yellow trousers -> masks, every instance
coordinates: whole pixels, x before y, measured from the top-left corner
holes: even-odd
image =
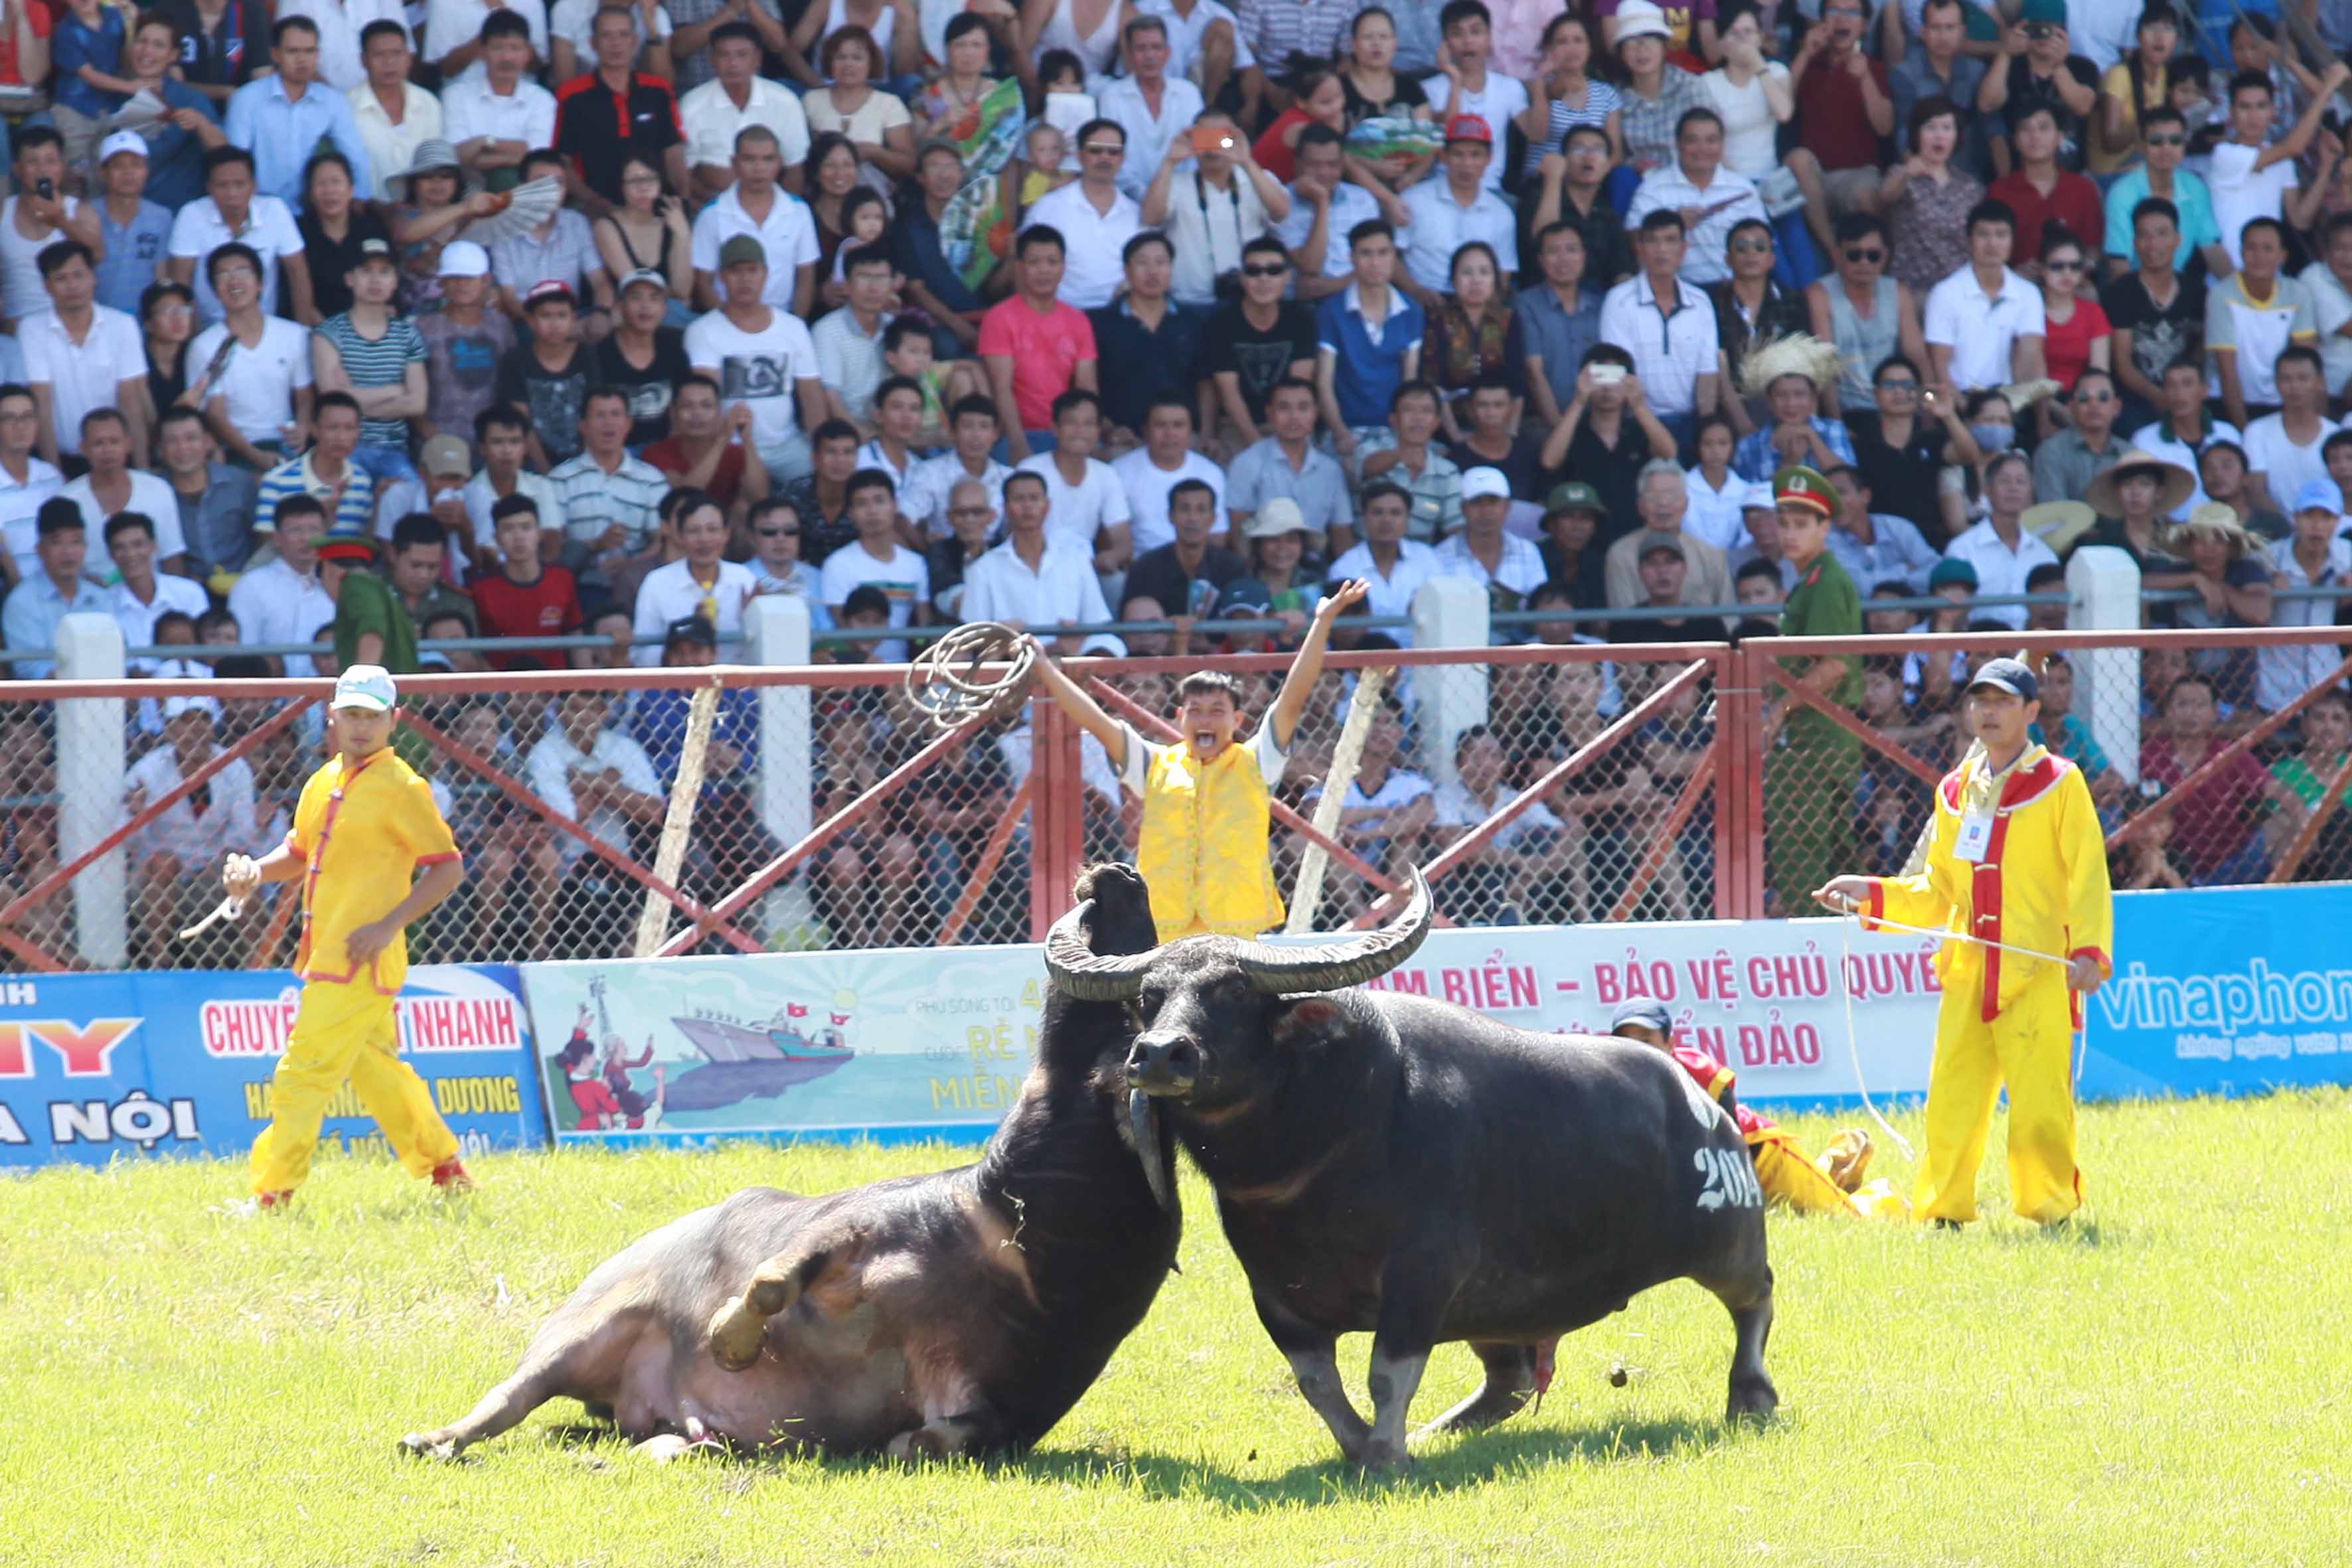
[[[358,984],[308,983],[303,989],[293,1030],[273,1076],[270,1099],[272,1121],[254,1144],[250,1161],[252,1190],[257,1194],[295,1190],[308,1176],[326,1105],[347,1079],[409,1173],[421,1178],[458,1151],[457,1141],[434,1106],[428,1086],[398,1054],[394,997],[381,994],[363,977]]]
[[[1864,1217],[1907,1218],[1908,1207],[1882,1179],[1855,1193],[1845,1192],[1793,1139],[1776,1135],[1757,1138],[1749,1146],[1759,1184],[1769,1205],[1808,1214],[1837,1214]]]
[[[2036,971],[2015,998],[1989,1024],[1980,1020],[1980,989],[1974,982],[1945,992],[1927,1104],[1926,1154],[1913,1201],[1921,1219],[1975,1220],[1975,1180],[1987,1147],[1995,1100],[2005,1083],[2010,1101],[2007,1155],[2014,1208],[2021,1216],[2047,1226],[2071,1215],[2082,1201],[2072,1082],[2072,998],[2065,970],[2039,961],[2016,959]]]

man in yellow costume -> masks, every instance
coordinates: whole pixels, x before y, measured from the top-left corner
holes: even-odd
[[[1612,1034],[1654,1046],[1668,1053],[1706,1094],[1732,1115],[1748,1148],[1766,1202],[1801,1213],[1828,1213],[1896,1219],[1908,1218],[1909,1207],[1884,1178],[1864,1185],[1862,1179],[1874,1151],[1867,1134],[1857,1128],[1836,1132],[1822,1156],[1811,1157],[1795,1136],[1736,1097],[1734,1070],[1697,1047],[1675,1044],[1667,1005],[1654,1000],[1637,999],[1620,1004],[1612,1018]]]
[[[1924,870],[1903,878],[1837,877],[1814,897],[1833,910],[1859,910],[1867,929],[1881,920],[1951,933],[1935,960],[1944,990],[1928,1092],[1926,1154],[1914,1201],[1919,1216],[1954,1226],[1977,1218],[1975,1187],[1996,1098],[2005,1082],[2011,1100],[2007,1157],[2017,1213],[2043,1226],[2063,1222],[2082,1203],[2073,1094],[2073,1044],[2084,997],[2112,974],[2112,906],[2104,835],[2080,769],[2029,739],[2039,712],[2037,679],[2026,663],[1997,658],[1979,668],[1966,690],[1967,727],[1982,747],[1940,782]],[[2063,963],[1990,945],[2047,953]]]
[[[1365,598],[1370,584],[1355,579],[1320,601],[1273,704],[1246,746],[1234,741],[1242,719],[1240,684],[1222,672],[1195,672],[1178,686],[1180,741],[1166,746],[1150,743],[1132,726],[1114,718],[1052,662],[1042,644],[1036,644],[1035,677],[1073,721],[1101,742],[1126,786],[1144,802],[1137,865],[1147,882],[1158,936],[1163,942],[1197,934],[1255,936],[1283,925],[1286,912],[1275,881],[1269,844],[1270,791],[1283,774],[1300,719],[1321,671],[1333,621]]]
[[[425,782],[389,748],[398,721],[395,682],[379,665],[353,665],[339,678],[331,701],[332,759],[305,783],[286,841],[260,858],[231,856],[223,873],[227,893],[242,900],[263,883],[301,879],[305,925],[294,967],[305,983],[292,1034],[272,1078],[271,1122],[255,1143],[250,1161],[254,1212],[281,1211],[308,1175],[326,1104],[348,1078],[407,1170],[446,1190],[465,1191],[474,1185],[425,1082],[399,1056],[394,1004],[407,972],[404,929],[442,903],[464,879],[461,857]]]

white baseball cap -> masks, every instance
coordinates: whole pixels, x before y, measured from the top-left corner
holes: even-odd
[[[378,712],[388,712],[397,706],[397,689],[392,675],[381,665],[362,664],[348,667],[338,679],[331,704],[333,709],[356,709]]]
[[[490,271],[490,260],[485,248],[477,242],[460,239],[448,243],[442,250],[437,269],[438,277],[487,277]]]
[[[631,271],[620,279],[616,294],[625,296],[629,289],[639,284],[649,284],[667,295],[669,286],[668,280],[665,275],[652,268],[640,268]]]
[[[222,711],[218,700],[208,696],[192,695],[181,695],[166,699],[163,706],[163,715],[166,721],[175,719],[187,712],[194,711],[205,713],[215,723],[220,720]]]
[[[1769,481],[1754,481],[1748,487],[1741,504],[1742,510],[1756,510],[1776,512],[1778,502]]]
[[[1508,481],[1500,470],[1490,466],[1482,465],[1468,468],[1462,473],[1460,494],[1463,502],[1484,498],[1510,499]]]
[[[98,163],[102,166],[110,158],[121,153],[133,153],[144,158],[150,156],[150,148],[146,140],[137,131],[121,130],[107,136],[100,144]]]

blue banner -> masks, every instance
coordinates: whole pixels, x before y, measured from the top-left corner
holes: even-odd
[[[300,986],[289,971],[45,974],[0,977],[0,1164],[23,1165],[69,1160],[91,1164],[143,1153],[242,1154],[268,1121],[269,1079],[293,1024]],[[544,1145],[548,1138],[542,1100],[534,1082],[529,1015],[513,966],[434,966],[414,968],[396,1006],[404,1056],[431,1087],[435,1101],[467,1152]],[[380,1134],[347,1084],[330,1103],[320,1142],[348,1149],[383,1148]]]
[[[2087,1046],[2079,1091],[2087,1100],[2183,1094],[2251,1095],[2278,1088],[2352,1082],[2352,883],[2130,893],[2116,898],[2117,973],[2089,1002]]]

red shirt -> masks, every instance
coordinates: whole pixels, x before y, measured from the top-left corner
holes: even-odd
[[[2021,168],[1990,185],[1987,195],[2009,205],[2016,216],[2012,253],[2014,266],[2040,259],[2047,223],[2061,222],[2083,246],[2087,265],[2095,266],[2104,248],[2105,205],[2097,186],[2086,176],[2060,170],[2054,186],[2047,196],[2037,191]]]
[[[2046,322],[2045,345],[2046,372],[2070,394],[2080,374],[2087,367],[2094,342],[2112,333],[2111,322],[2098,304],[2078,295],[2074,316],[2063,324],[2051,319]]]
[[[745,447],[740,443],[730,441],[720,456],[708,485],[703,488],[724,506],[730,506],[736,501],[745,468]],[[646,447],[641,458],[673,479],[674,483],[695,466],[696,460],[688,457],[679,437],[672,436]]]
[[[1051,311],[1038,312],[1018,293],[990,309],[982,319],[978,347],[982,356],[1004,355],[1012,359],[1015,405],[1024,431],[1047,431],[1053,427],[1051,406],[1054,399],[1073,386],[1076,365],[1097,359],[1092,326],[1085,314],[1059,299]]]
[[[1829,171],[1880,166],[1884,140],[1871,123],[1864,106],[1861,86],[1847,66],[1825,54],[1817,55],[1795,85],[1795,97],[1802,110],[1799,117],[1800,142]],[[1892,103],[1889,74],[1884,63],[1871,57],[1866,65],[1881,100]]]
[[[484,637],[565,636],[578,631],[583,624],[573,574],[562,566],[547,566],[534,584],[514,582],[502,566],[496,574],[479,574],[471,586]],[[501,669],[536,668],[559,670],[568,665],[565,652],[556,649],[535,649],[490,656],[490,663]]]
[[[2158,735],[2146,740],[2140,752],[2142,787],[2152,782],[2167,792],[2164,798],[2174,822],[2173,846],[2190,865],[2196,881],[2204,882],[2243,847],[2253,827],[2253,813],[2263,801],[2270,774],[2250,753],[2242,752],[2191,792],[2182,795],[2177,788],[2189,773],[2224,748],[2227,742],[2217,736],[2209,740],[2206,752],[2186,766],[2169,738]]]

